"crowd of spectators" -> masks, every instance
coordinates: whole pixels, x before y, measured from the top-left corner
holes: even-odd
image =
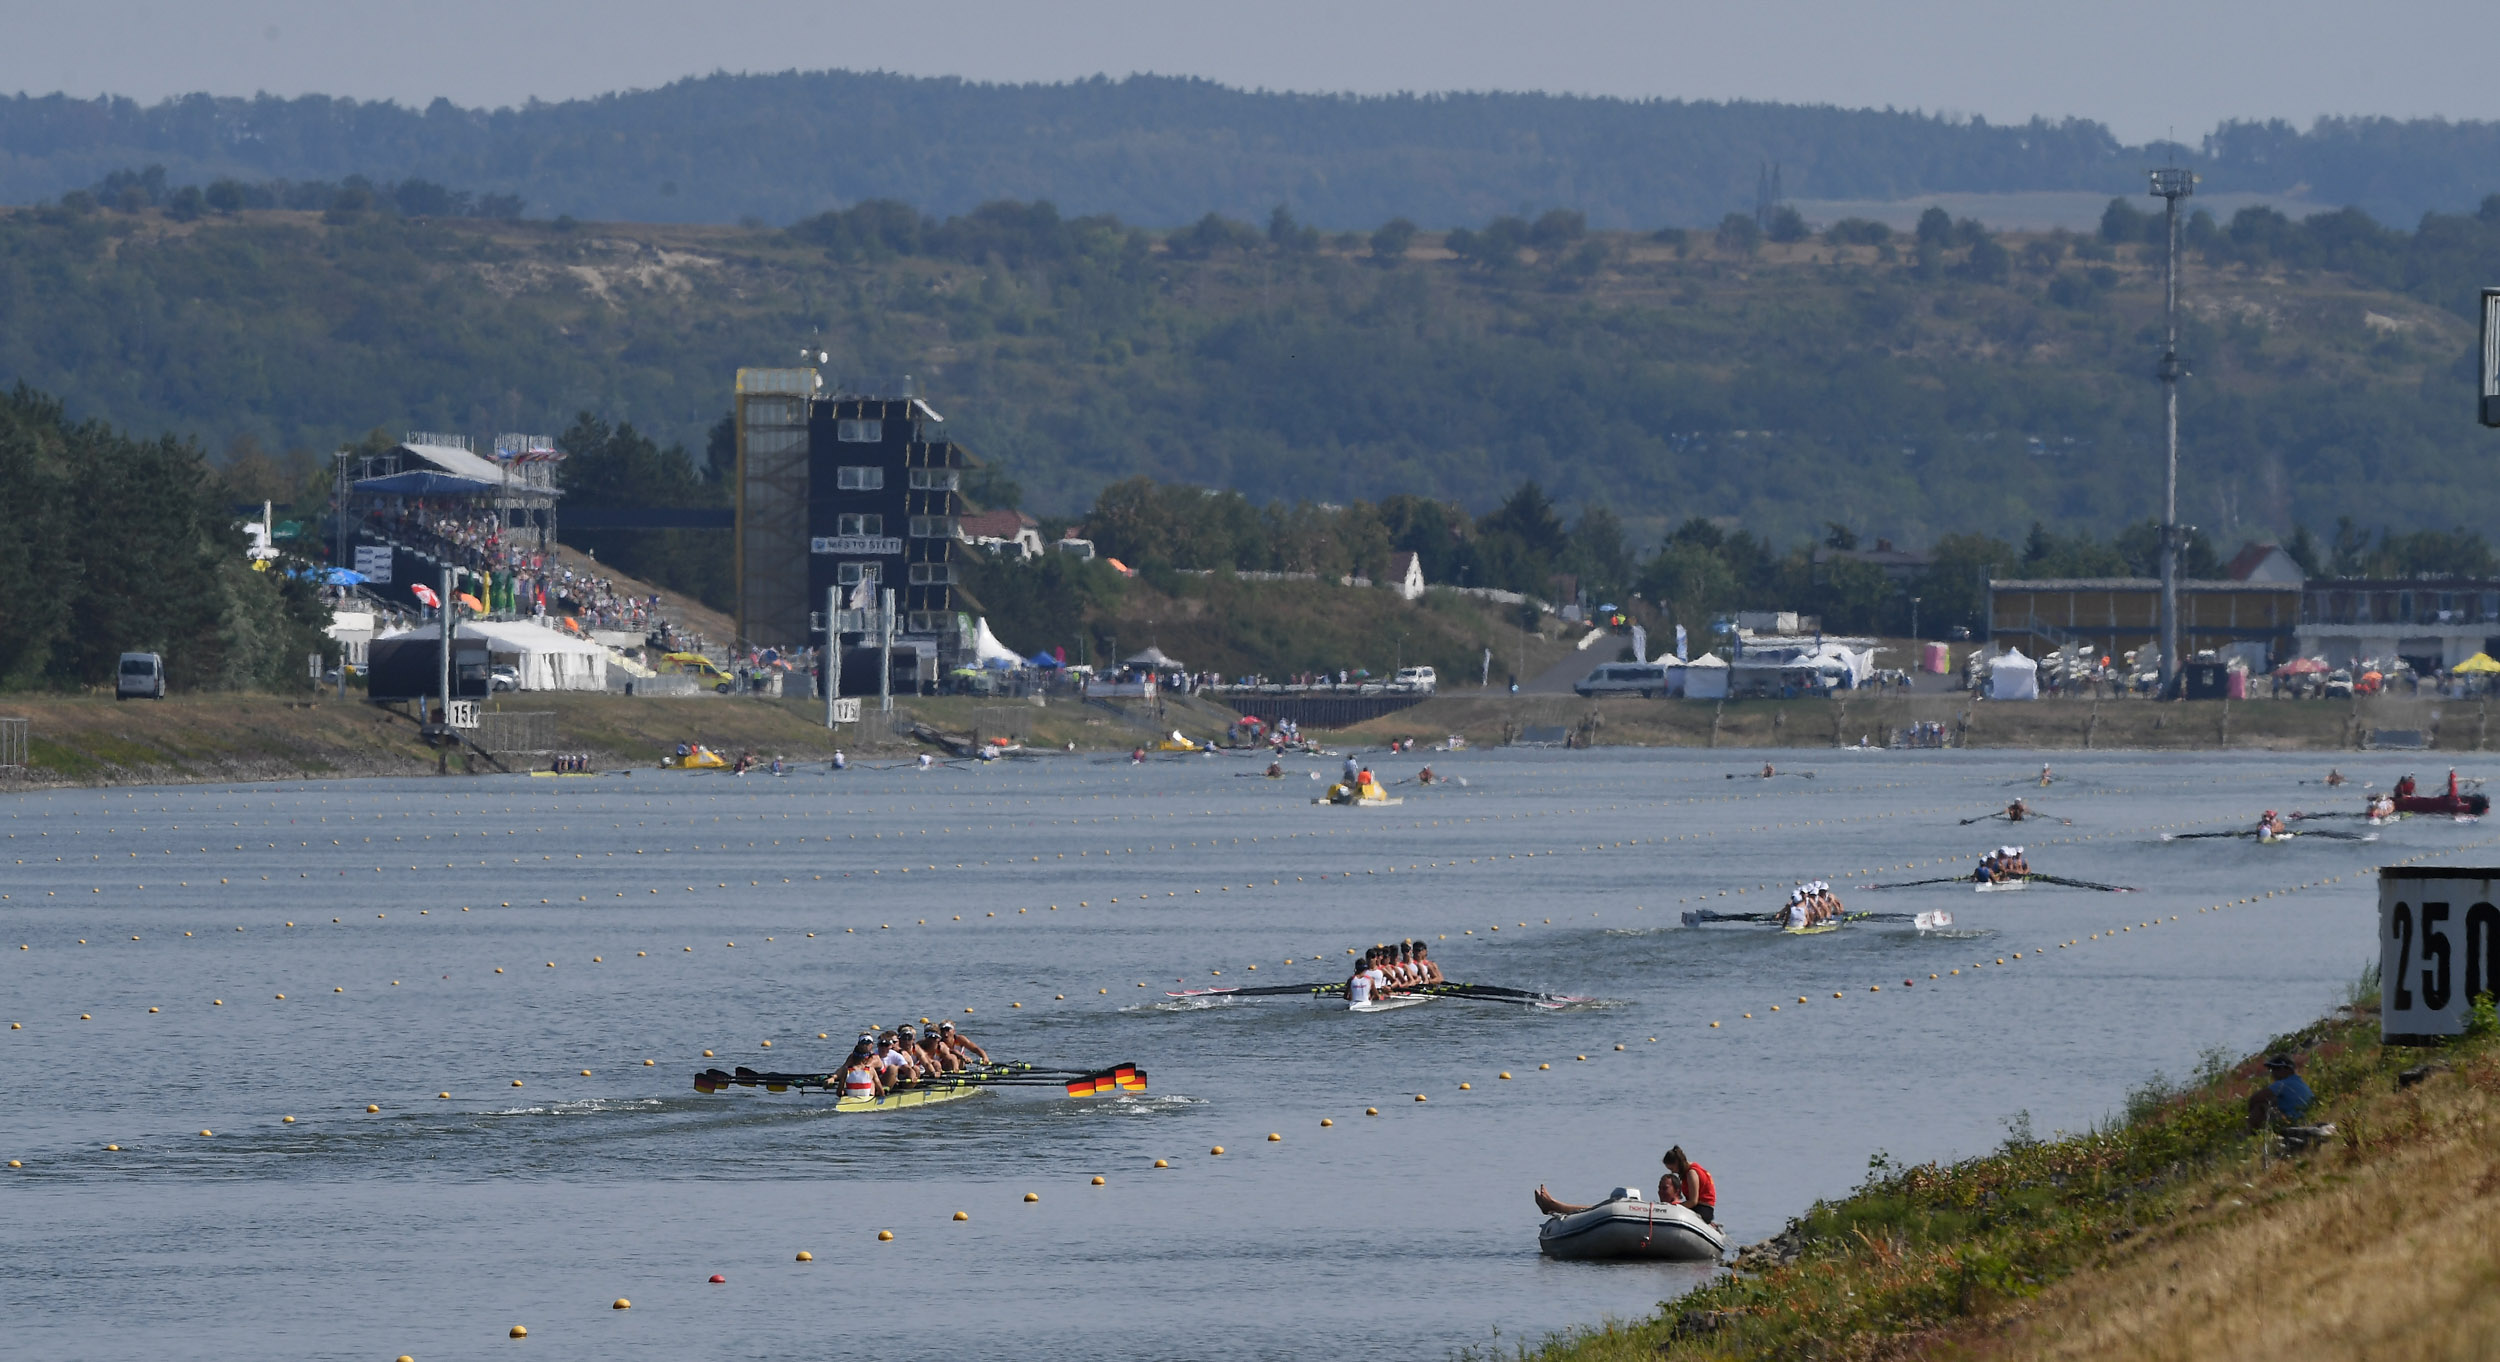
[[[508,535],[494,511],[461,506],[433,507],[420,500],[377,511],[368,522],[400,544],[472,570],[494,573],[499,589],[508,589],[513,611],[521,615],[560,615],[574,617],[583,627],[659,634],[675,647],[700,649],[702,640],[679,634],[661,613],[662,597],[628,594],[611,577],[569,568],[539,548],[535,533]]]

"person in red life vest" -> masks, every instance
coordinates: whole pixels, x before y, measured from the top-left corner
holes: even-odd
[[[1715,1224],[1715,1184],[1707,1170],[1691,1162],[1679,1145],[1669,1148],[1662,1160],[1668,1171],[1661,1177],[1657,1190],[1657,1203],[1684,1206],[1706,1223]],[[1569,1215],[1589,1210],[1590,1206],[1563,1202],[1553,1197],[1540,1184],[1535,1193],[1535,1203],[1547,1215]]]
[[[1715,1224],[1715,1182],[1704,1167],[1691,1162],[1679,1145],[1670,1148],[1661,1159],[1668,1171],[1661,1179],[1658,1188],[1658,1200],[1663,1203],[1684,1205],[1705,1222]]]

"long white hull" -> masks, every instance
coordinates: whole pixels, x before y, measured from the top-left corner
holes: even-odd
[[[1391,1011],[1415,1006],[1434,1001],[1437,995],[1427,994],[1393,994],[1366,1002],[1348,1004],[1347,1010],[1356,1013],[1370,1013]]]
[[[1564,1260],[1634,1260],[1714,1262],[1723,1257],[1728,1243],[1723,1233],[1683,1207],[1636,1200],[1610,1201],[1572,1215],[1549,1217],[1539,1229],[1539,1248],[1547,1256]]]
[[[1974,891],[1980,893],[2020,892],[2027,889],[2029,883],[2027,879],[2018,878],[1984,883],[1979,883],[1974,886]]]

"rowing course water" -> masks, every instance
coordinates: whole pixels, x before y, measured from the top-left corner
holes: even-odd
[[[1944,1158],[1992,1146],[2018,1112],[2043,1134],[2101,1120],[2155,1069],[2182,1075],[2212,1046],[2240,1051],[2331,1007],[2372,950],[2372,866],[2412,855],[2481,856],[2482,828],[2409,819],[2375,845],[2154,840],[2326,799],[2315,757],[2061,755],[2053,788],[2020,753],[1771,754],[1814,778],[1727,779],[1760,753],[1434,754],[1465,786],[1404,787],[1394,809],[1314,808],[1315,781],[1245,779],[1229,757],[1120,765],[1084,759],[770,778],[648,772],[586,781],[508,778],[35,793],[0,803],[5,1108],[0,1108],[0,1283],[23,1356],[470,1357],[525,1323],[535,1355],[569,1357],[1294,1357],[1328,1346],[1437,1353],[1645,1311],[1700,1269],[1546,1263],[1535,1252],[1534,1186],[1574,1199],[1656,1181],[1658,1151],[1678,1140],[1715,1171],[1736,1243],[1857,1182],[1873,1153]],[[690,1090],[703,1066],[829,1067],[860,1025],[946,1015],[1000,1055],[1054,1065],[1143,1064],[1150,1092],[1078,1101],[1016,1090],[918,1111],[833,1116],[820,1098]],[[1167,989],[1330,976],[1353,945],[1424,935],[1452,977],[1603,998],[1558,1012],[1450,1000],[1367,1018],[1295,1000],[1171,1003]],[[1800,877],[1831,878],[1852,907],[1952,910],[1953,934],[1865,925],[1814,938],[1676,924],[1682,909],[1757,910]],[[2048,872],[2148,887],[2149,893],[1860,891],[1856,883],[1952,873],[2011,835]],[[2074,825],[1958,822],[2022,795]]]

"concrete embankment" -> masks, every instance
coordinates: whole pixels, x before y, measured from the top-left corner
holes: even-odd
[[[1864,741],[1880,747],[1916,724],[1936,725],[1948,744],[1974,748],[2335,751],[2417,743],[2440,752],[2486,751],[2500,739],[2488,701],[2388,696],[2359,700],[2154,702],[2066,698],[1990,703],[1961,692],[1922,696],[1860,692],[1837,699],[1714,701],[1450,694],[1334,735],[1352,744],[1404,736],[1431,741],[1456,733],[1478,747],[1519,741],[1531,727],[1563,730],[1574,741],[1596,746],[1835,748]]]

